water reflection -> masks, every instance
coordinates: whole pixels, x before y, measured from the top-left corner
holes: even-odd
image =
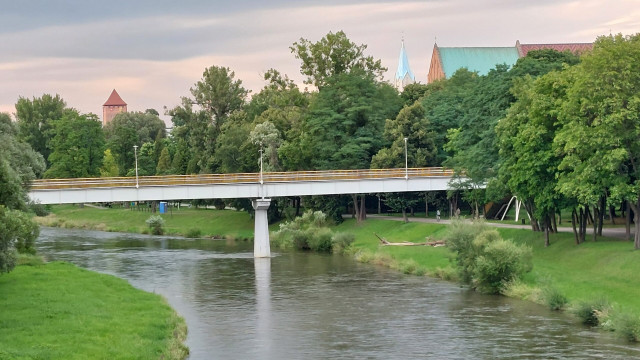
[[[616,339],[609,334],[584,328],[567,316],[549,311],[543,307],[502,297],[482,296],[453,284],[422,277],[404,276],[382,268],[360,264],[341,256],[292,253],[277,254],[272,259],[253,259],[251,243],[182,239],[72,230],[43,229],[37,244],[40,252],[52,259],[66,260],[88,268],[122,277],[141,289],[162,294],[186,320],[189,328],[187,343],[192,352],[191,359],[222,359],[355,358],[390,359],[424,358],[441,359],[545,359],[588,358],[623,359],[640,357],[639,348]]]

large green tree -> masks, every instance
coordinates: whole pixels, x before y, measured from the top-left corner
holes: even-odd
[[[210,114],[212,125],[219,130],[224,121],[233,111],[241,109],[245,102],[248,91],[242,87],[242,81],[235,78],[235,73],[228,68],[216,66],[212,66],[204,70],[202,79],[195,84],[191,89],[191,94],[193,95],[195,103],[201,106]]]
[[[33,149],[41,154],[46,161],[49,157],[51,150],[50,142],[54,135],[54,123],[62,117],[66,104],[62,98],[58,95],[53,96],[49,94],[45,94],[38,98],[35,97],[31,99],[20,97],[16,104],[16,117],[19,130],[19,135],[20,139],[28,143]]]
[[[362,44],[358,45],[350,40],[342,30],[335,33],[330,32],[317,42],[312,42],[306,39],[301,38],[290,47],[291,52],[302,61],[301,68],[301,73],[307,77],[305,83],[314,85],[318,88],[324,87],[327,83],[328,79],[336,75],[347,73],[357,69],[378,80],[382,80],[382,75],[387,69],[382,66],[381,61],[365,55],[366,45]]]
[[[116,160],[121,176],[126,175],[134,166],[135,155],[133,146],[136,145],[140,148],[143,143],[149,142],[153,143],[158,137],[163,138],[166,136],[166,124],[156,115],[151,113],[133,112],[119,113],[104,127],[104,131],[107,142],[107,146],[111,151]]]
[[[56,178],[99,177],[105,150],[105,138],[100,120],[95,114],[80,115],[76,110],[65,110],[63,117],[57,121],[54,127],[55,135],[51,141],[52,152],[49,157],[50,168],[45,173],[45,177]]]
[[[555,145],[562,157],[558,187],[561,193],[576,198],[581,204],[592,205],[598,204],[608,191],[612,201],[628,200],[635,213],[635,248],[640,250],[640,141],[640,60],[640,34],[629,36],[618,35],[599,37],[596,41],[592,52],[583,56],[581,63],[572,69],[573,84],[567,91],[567,98],[559,118],[562,126],[555,139]]]

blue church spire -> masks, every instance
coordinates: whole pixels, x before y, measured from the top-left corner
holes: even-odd
[[[409,63],[404,44],[404,39],[402,39],[402,43],[399,58],[398,67],[396,72],[395,81],[395,85],[400,91],[407,85],[415,82],[415,77],[413,73],[410,68]]]

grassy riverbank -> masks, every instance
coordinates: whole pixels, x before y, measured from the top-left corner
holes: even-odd
[[[511,295],[536,301],[537,291],[542,288],[551,286],[567,297],[571,304],[598,298],[605,298],[614,303],[622,310],[640,314],[640,267],[640,251],[633,251],[633,243],[611,238],[599,238],[598,242],[587,242],[577,246],[571,233],[551,234],[551,246],[544,248],[543,233],[536,233],[529,230],[497,228],[503,237],[531,247],[533,251],[533,271],[525,277],[523,287],[529,287]],[[406,247],[382,246],[374,233],[392,242],[410,241],[415,242],[424,242],[426,235],[434,240],[442,239],[446,232],[446,225],[423,223],[404,223],[396,221],[369,219],[361,225],[351,219],[338,226],[338,230],[353,233],[356,237],[354,244],[356,254],[366,262],[375,262],[396,268],[401,271],[420,274],[424,273],[447,278],[456,274],[449,260],[451,253],[444,247],[410,246]]]
[[[569,300],[569,306],[575,306],[580,302],[604,297],[614,304],[619,311],[640,315],[640,255],[640,251],[633,251],[633,243],[611,238],[599,238],[598,242],[589,241],[577,246],[571,233],[551,234],[551,247],[544,248],[543,233],[535,233],[529,230],[497,228],[503,237],[531,247],[533,251],[533,271],[525,276],[524,281],[510,288],[509,296],[542,303],[542,290],[552,287]],[[446,225],[430,223],[407,223],[378,219],[369,219],[361,225],[350,219],[335,227],[337,231],[354,233],[355,239],[352,252],[359,261],[387,266],[409,274],[436,276],[455,281],[456,273],[450,260],[452,253],[445,247],[409,246],[380,246],[380,242],[374,233],[392,242],[410,241],[423,243],[427,237],[431,240],[442,240],[447,232]],[[230,211],[184,209],[179,211],[174,210],[173,216],[164,216],[169,234],[185,234],[196,227],[206,236],[216,235],[246,238],[252,236],[253,222],[245,212]],[[73,206],[54,207],[54,214],[44,221],[55,221],[62,226],[117,231],[142,232],[146,230],[145,221],[151,214],[122,209],[110,209],[104,210],[88,208],[81,209]]]
[[[158,295],[148,293],[134,288],[127,282],[113,276],[91,272],[63,262],[54,262],[46,264],[20,265],[11,273],[0,275],[0,308],[2,312],[0,319],[0,359],[184,359],[189,351],[182,344],[186,336],[186,326],[183,319]]]
[[[144,211],[120,208],[103,208],[85,207],[81,208],[76,205],[60,205],[52,207],[52,213],[46,217],[36,217],[35,219],[40,225],[56,227],[88,229],[114,232],[149,233],[149,228],[145,222],[151,215],[161,215]],[[201,237],[222,237],[227,236],[235,238],[251,238],[253,234],[253,221],[246,212],[226,210],[192,209],[184,207],[180,209],[174,209],[169,213],[161,214],[165,222],[164,228],[167,235],[187,235],[195,230],[199,231]]]

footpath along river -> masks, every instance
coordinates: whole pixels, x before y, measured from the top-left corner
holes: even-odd
[[[161,294],[186,320],[189,330],[187,344],[191,351],[190,359],[542,359],[621,359],[640,358],[640,346],[617,339],[614,335],[580,326],[575,319],[534,304],[498,296],[480,295],[455,284],[425,277],[406,276],[385,268],[358,263],[348,257],[308,253],[275,253],[272,259],[253,259],[251,243],[213,240],[198,240],[156,237],[141,235],[64,229],[42,228],[37,244],[38,251],[48,259],[69,261],[85,268],[122,277],[140,289]]]

